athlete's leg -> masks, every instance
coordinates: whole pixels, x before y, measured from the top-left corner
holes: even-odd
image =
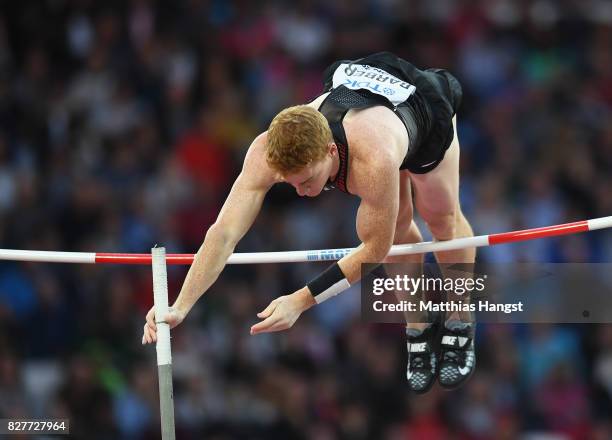
[[[455,129],[455,136],[441,163],[433,170],[425,174],[412,174],[411,179],[415,188],[415,204],[417,210],[427,225],[436,241],[443,241],[457,238],[473,236],[472,228],[463,214],[459,202],[459,164],[460,148],[456,131],[456,118],[452,121]],[[435,253],[436,259],[439,263],[474,263],[476,255],[475,247],[461,250],[443,251]],[[448,316],[449,319],[460,319],[456,312]],[[469,315],[463,313],[464,320],[469,320]]]
[[[440,241],[473,236],[472,229],[461,211],[459,200],[459,144],[456,132],[456,122],[453,118],[454,138],[441,163],[431,172],[421,175],[413,175],[412,178],[415,189],[415,206],[427,224],[434,238]],[[475,368],[476,356],[474,345],[475,324],[469,311],[453,312],[448,316],[443,328],[440,346],[439,382],[444,388],[453,389],[460,385],[471,376]],[[439,263],[468,263],[474,265],[476,253],[474,248],[435,253]],[[460,296],[450,291],[447,300],[469,303],[469,295]],[[444,276],[458,276],[445,273]]]
[[[398,244],[417,243],[423,241],[419,228],[413,220],[413,206],[410,174],[403,170],[400,174],[400,199],[398,215],[396,222],[395,232],[393,244]],[[413,264],[407,264],[403,269],[413,269],[414,273],[406,274],[416,278],[421,276],[424,258],[424,254],[399,255],[385,258],[384,263],[415,263]],[[427,325],[421,313],[411,312],[406,312],[405,315],[408,328],[424,329]],[[395,274],[392,267],[388,267],[388,276],[393,278],[396,275],[405,275],[404,270]],[[395,292],[398,300],[407,299],[399,292]],[[414,295],[409,298],[412,301],[418,300],[418,295]]]
[[[438,373],[437,366],[437,355],[435,349],[435,339],[438,332],[438,323],[433,317],[425,316],[424,312],[405,312],[407,345],[407,367],[406,374],[409,388],[413,391],[420,394],[428,391],[435,381]],[[410,177],[409,172],[401,172],[400,177],[400,203],[393,244],[400,244],[422,242],[422,236],[416,224],[413,220],[413,207]],[[406,263],[402,268],[387,266],[387,275],[391,277],[407,275],[417,278],[421,276],[424,258],[422,254],[386,257],[385,263]],[[419,300],[424,292],[418,292],[413,295],[402,292],[395,292],[399,301],[406,299],[414,302]]]

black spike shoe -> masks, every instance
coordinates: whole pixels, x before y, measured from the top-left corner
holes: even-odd
[[[452,320],[445,323],[442,333],[442,337],[440,347],[440,362],[439,381],[440,385],[446,389],[455,389],[461,385],[473,374],[476,364],[476,357],[474,345],[475,327],[475,322],[470,323],[466,323],[459,320]]]
[[[408,359],[406,372],[409,388],[416,393],[421,394],[427,392],[434,383],[438,373],[437,368],[438,363],[435,344],[440,326],[439,317],[435,316],[430,325],[422,331],[417,329],[406,328]]]

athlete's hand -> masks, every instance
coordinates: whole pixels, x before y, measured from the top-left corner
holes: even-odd
[[[144,330],[142,340],[142,344],[152,343],[157,341],[156,331],[157,331],[154,306],[152,307],[146,315],[146,322],[144,325]],[[169,307],[168,312],[163,319],[163,321],[169,324],[170,328],[174,328],[182,322],[185,316],[185,313],[173,307]]]
[[[252,335],[260,333],[281,331],[291,327],[303,312],[315,304],[314,298],[306,288],[303,288],[290,295],[282,296],[274,300],[261,312],[256,315],[264,320],[252,326],[250,332]]]

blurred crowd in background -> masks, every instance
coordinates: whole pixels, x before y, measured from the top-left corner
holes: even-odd
[[[457,118],[461,149],[461,203],[477,235],[612,215],[612,3],[601,0],[413,0],[261,1],[227,0],[148,1],[43,0],[2,3],[0,15],[0,248],[103,252],[146,252],[157,243],[171,252],[195,253],[230,189],[249,144],[282,107],[307,102],[322,92],[321,73],[330,62],[388,49],[421,67],[448,68],[464,85],[464,100]],[[443,392],[437,387],[423,397],[409,394],[405,385],[405,340],[400,326],[361,324],[357,288],[305,313],[289,332],[250,337],[249,328],[272,298],[295,291],[325,266],[317,264],[230,266],[173,334],[176,422],[179,439],[453,439],[530,438],[611,439],[612,435],[612,325],[480,325],[477,338],[478,366],[475,376],[457,392]],[[117,267],[0,263],[0,417],[68,417],[75,439],[160,438],[155,348],[140,346],[144,316],[153,301],[149,267]],[[287,184],[269,193],[263,211],[236,251],[265,251],[356,246],[354,219],[358,200],[330,191],[311,201],[298,198]],[[612,234],[604,231],[479,250],[480,261],[612,262]],[[170,267],[170,296],[178,294],[187,268]]]

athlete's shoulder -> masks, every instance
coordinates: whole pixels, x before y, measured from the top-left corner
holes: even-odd
[[[266,130],[254,139],[247,151],[243,162],[242,173],[243,177],[247,177],[255,183],[262,186],[268,186],[279,181],[279,177],[277,175],[269,166],[266,160],[266,152],[267,132]]]
[[[245,158],[245,162],[248,160],[254,160],[256,161],[260,159],[265,160],[265,153],[267,138],[267,130],[255,137],[248,149]]]

